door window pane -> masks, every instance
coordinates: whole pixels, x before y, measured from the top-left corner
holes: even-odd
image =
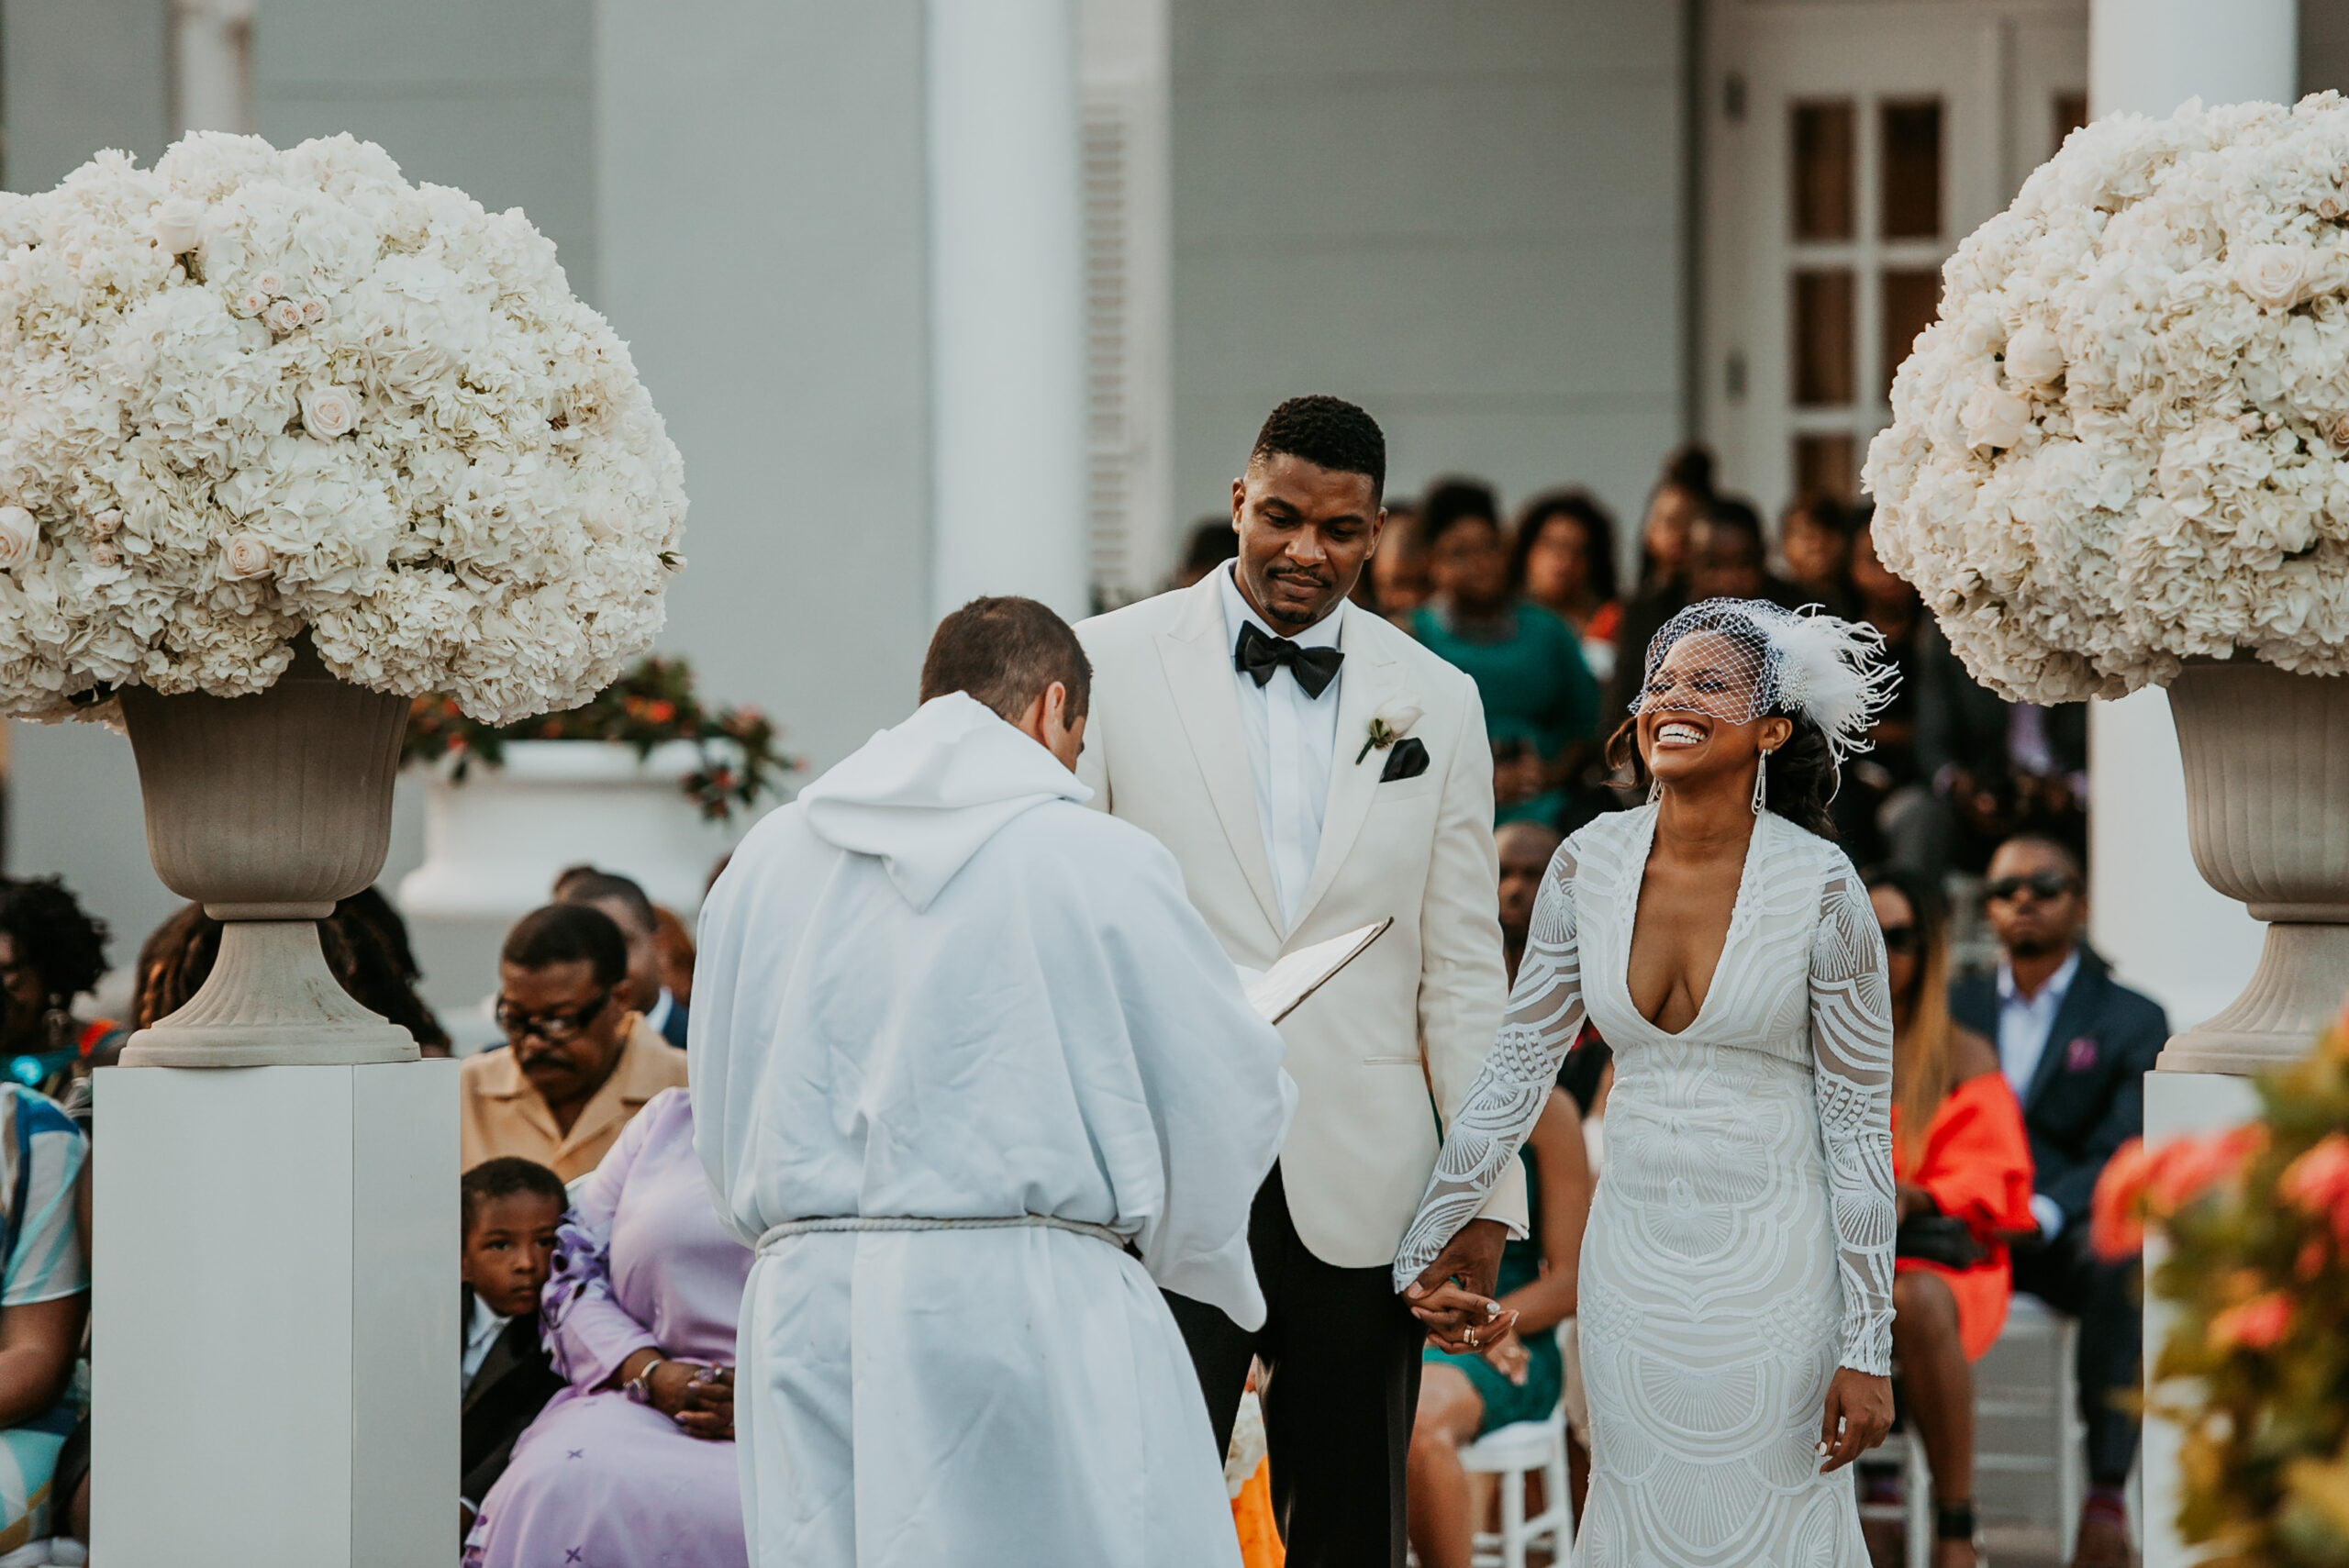
[[[1857,500],[1857,441],[1849,432],[1805,434],[1794,438],[1795,493],[1799,495],[1825,495],[1846,506]]]
[[[1882,394],[1887,395],[1895,372],[1912,350],[1916,337],[1936,318],[1941,280],[1937,270],[1887,270],[1881,274],[1882,331],[1881,372],[1883,379]]]
[[[1848,100],[1795,104],[1792,109],[1792,190],[1793,238],[1798,241],[1850,240],[1854,235],[1855,130],[1854,105]]]
[[[1844,270],[1798,271],[1793,274],[1794,401],[1799,406],[1842,406],[1853,404],[1856,391],[1853,273]]]
[[[1881,147],[1881,233],[1885,239],[1934,239],[1942,232],[1943,106],[1938,100],[1883,103],[1880,106]]]

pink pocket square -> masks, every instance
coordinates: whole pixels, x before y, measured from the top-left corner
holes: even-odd
[[[2090,1070],[2096,1065],[2099,1056],[2097,1041],[2087,1037],[2080,1037],[2070,1041],[2066,1049],[2065,1062],[2065,1071],[2076,1073]]]

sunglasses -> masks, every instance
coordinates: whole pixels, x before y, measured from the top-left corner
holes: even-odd
[[[606,989],[593,1003],[571,1009],[531,1013],[519,1008],[500,996],[495,1004],[493,1016],[497,1026],[510,1041],[534,1035],[551,1044],[562,1044],[578,1036],[608,1004],[618,987]]]
[[[2075,890],[2075,879],[2062,873],[2043,872],[2022,877],[2009,876],[1992,880],[1985,884],[1984,892],[1987,898],[1998,901],[2010,901],[2027,888],[2039,901],[2052,901]]]
[[[1918,930],[1914,925],[1905,924],[1882,928],[1881,934],[1887,956],[1914,956],[1919,951]]]

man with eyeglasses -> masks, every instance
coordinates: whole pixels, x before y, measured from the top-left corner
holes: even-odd
[[[686,1054],[662,1039],[629,1004],[628,941],[611,917],[594,906],[565,903],[541,907],[515,925],[502,946],[495,1017],[508,1044],[470,1058],[461,1067],[461,1156],[465,1170],[491,1158],[514,1155],[547,1166],[567,1182],[595,1169],[629,1119],[661,1090],[686,1084]]]
[[[2014,1284],[2078,1319],[2080,1408],[2087,1424],[2090,1491],[2082,1513],[2074,1568],[2104,1568],[2131,1562],[2123,1492],[2138,1440],[2138,1418],[2115,1402],[2138,1387],[2142,1334],[2135,1286],[2139,1264],[2102,1262],[2087,1245],[2088,1207],[2097,1180],[2118,1146],[2143,1130],[2143,1074],[2152,1070],[2169,1030],[2161,1006],[2114,980],[2104,962],[2080,940],[2087,909],[2081,864],[2071,850],[2051,838],[2027,833],[2007,840],[1993,855],[1985,889],[1987,912],[2003,952],[1995,973],[1964,975],[1952,985],[1951,1012],[1958,1023],[1996,1041],[2002,1068],[2022,1104],[2034,1166],[2033,1211],[2040,1235],[2012,1248]]]

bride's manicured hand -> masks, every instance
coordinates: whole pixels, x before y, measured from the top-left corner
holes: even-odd
[[[1464,1225],[1440,1254],[1403,1293],[1407,1303],[1443,1350],[1456,1353],[1481,1351],[1515,1321],[1515,1313],[1502,1313],[1492,1297],[1500,1255],[1508,1239],[1507,1228],[1496,1220],[1475,1218]]]
[[[1822,1473],[1839,1469],[1877,1445],[1888,1432],[1894,1417],[1894,1403],[1889,1378],[1865,1373],[1848,1367],[1838,1367],[1825,1399],[1821,1440],[1819,1446]]]

